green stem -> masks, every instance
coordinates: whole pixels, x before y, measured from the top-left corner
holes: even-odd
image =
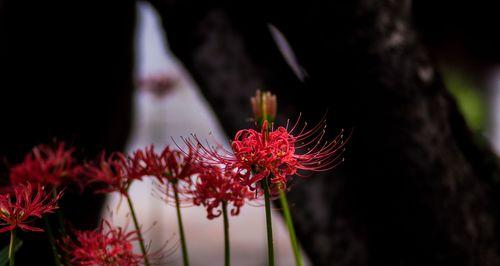
[[[288,230],[292,248],[297,266],[302,266],[302,259],[300,249],[297,240],[293,222],[292,217],[290,212],[286,195],[285,191],[281,190],[280,193],[280,201],[282,208],[286,224]]]
[[[12,230],[11,231],[10,240],[9,251],[9,255],[8,253],[9,259],[9,264],[10,266],[14,266],[15,262],[14,261],[14,255],[13,248],[14,250],[15,233],[15,229],[14,229]]]
[[[189,260],[185,237],[184,232],[182,218],[180,208],[180,204],[177,187],[175,183],[171,186],[173,186],[175,201],[177,216],[179,230],[180,236],[181,244],[183,259],[183,265],[185,266],[189,266]]]
[[[56,211],[58,217],[59,227],[59,232],[63,234],[64,235],[66,235],[65,226],[64,218],[62,213],[60,209]],[[58,196],[58,193],[56,188],[53,188],[52,193],[55,200]]]
[[[264,191],[265,203],[266,222],[268,247],[268,265],[270,266],[275,266],[274,259],[273,236],[272,228],[271,211],[270,193],[269,189],[268,180],[266,177],[262,182],[262,187]]]
[[[224,226],[224,236],[225,254],[224,252],[225,258],[225,266],[229,266],[230,264],[230,250],[229,231],[229,224],[227,210],[227,203],[228,202],[224,201],[222,203],[223,214]]]
[[[45,216],[43,217],[45,224],[46,230],[52,249],[53,256],[54,258],[54,262],[56,266],[60,266],[61,264],[61,262],[58,253],[56,244],[55,243],[55,239],[52,230],[49,220],[47,216]]]
[[[149,261],[147,257],[147,254],[145,246],[143,237],[141,231],[135,212],[130,196],[128,194],[124,196],[128,199],[127,200],[132,217],[135,228],[137,232],[138,237],[141,250],[142,253],[144,257],[144,263],[146,266],[150,266]]]

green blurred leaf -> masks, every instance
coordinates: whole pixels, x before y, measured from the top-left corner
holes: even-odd
[[[473,78],[464,71],[453,67],[444,67],[443,73],[444,80],[449,90],[455,98],[460,109],[468,125],[476,132],[480,132],[485,130],[487,117],[487,111],[485,99],[480,86]]]

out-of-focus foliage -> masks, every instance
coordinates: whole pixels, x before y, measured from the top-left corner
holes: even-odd
[[[486,131],[487,113],[488,110],[486,100],[482,89],[477,81],[476,83],[473,78],[465,72],[455,68],[449,67],[444,67],[442,72],[443,74],[444,81],[447,87],[454,96],[468,124],[476,133],[480,133]]]

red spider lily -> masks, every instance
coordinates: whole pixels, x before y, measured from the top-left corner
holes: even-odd
[[[220,216],[223,211],[214,209],[218,208],[223,202],[230,204],[235,208],[231,209],[231,215],[238,215],[242,206],[244,205],[245,201],[253,199],[254,193],[250,192],[247,186],[243,186],[230,172],[223,171],[220,167],[212,165],[204,165],[200,167],[199,174],[190,188],[185,193],[191,196],[194,204],[206,206],[207,212],[207,218],[212,219]]]
[[[129,187],[134,180],[141,180],[143,176],[147,174],[146,167],[143,162],[145,154],[142,151],[138,150],[132,156],[128,156],[122,153],[117,152],[112,154],[106,158],[105,153],[102,153],[99,161],[95,165],[91,164],[87,164],[85,167],[85,174],[87,175],[89,184],[97,184],[103,186],[102,188],[96,190],[96,193],[102,193],[119,192],[124,195],[126,195]]]
[[[196,152],[191,149],[187,152],[172,149],[167,146],[159,153],[155,152],[154,147],[151,145],[144,150],[144,154],[145,154],[143,163],[146,165],[146,169],[147,174],[156,177],[159,182],[157,185],[157,191],[164,195],[164,199],[175,198],[174,185],[179,198],[178,199],[181,204],[191,203],[191,199],[187,198],[185,194],[189,189],[192,182],[191,178],[198,173],[200,169],[199,164],[200,162]]]
[[[190,181],[190,177],[197,173],[199,169],[198,166],[198,160],[195,152],[190,151],[186,153],[172,149],[168,145],[159,153],[156,152],[153,145],[152,145],[144,149],[143,163],[145,166],[147,175],[154,176],[159,180],[161,184],[176,184],[180,181]]]
[[[121,227],[114,227],[107,221],[103,221],[97,230],[85,231],[75,231],[73,240],[67,235],[62,242],[62,247],[69,255],[71,264],[77,266],[92,266],[96,265],[105,266],[113,266],[117,265],[130,266],[140,265],[144,260],[144,255],[133,252],[133,242],[138,240],[136,231],[125,232]]]
[[[6,227],[0,228],[0,233],[13,230],[19,228],[25,231],[43,232],[43,229],[31,226],[27,224],[31,222],[33,218],[41,218],[42,215],[54,212],[57,208],[57,202],[61,196],[59,193],[55,198],[51,193],[47,193],[41,184],[32,185],[28,183],[26,184],[20,184],[13,187],[13,194],[0,194],[0,220],[2,220],[1,225]]]
[[[172,183],[174,183],[180,180],[186,180],[198,171],[196,153],[191,150],[186,153],[176,150],[171,149],[169,146],[165,147],[161,153],[156,153],[152,145],[144,150],[144,163],[146,166],[146,172],[150,175],[157,177],[160,182],[166,180]]]
[[[327,171],[338,165],[343,160],[341,156],[345,142],[343,138],[343,130],[330,142],[324,140],[326,124],[324,120],[309,130],[306,123],[303,127],[298,128],[300,118],[291,129],[281,126],[276,129],[270,128],[265,120],[260,132],[252,129],[245,129],[237,132],[231,144],[231,150],[226,150],[219,145],[215,146],[204,145],[196,138],[184,140],[189,147],[199,147],[199,157],[212,164],[222,164],[230,171],[234,171],[236,177],[240,179],[243,185],[247,185],[253,190],[257,188],[257,183],[261,180],[269,177],[275,191],[284,189],[290,176],[295,175],[304,176],[304,172],[317,171]]]
[[[12,184],[17,184],[24,183],[28,181],[34,183],[39,183],[43,185],[49,185],[53,187],[58,187],[63,184],[66,184],[73,181],[77,181],[76,179],[82,171],[82,167],[78,165],[73,157],[74,149],[66,149],[65,144],[61,143],[55,148],[45,145],[40,145],[34,148],[30,153],[26,155],[24,161],[21,163],[12,167],[10,171],[10,179]]]

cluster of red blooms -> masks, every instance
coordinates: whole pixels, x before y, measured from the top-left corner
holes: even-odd
[[[167,146],[162,152],[158,153],[154,150],[154,146],[150,146],[143,149],[137,150],[130,156],[117,152],[108,157],[103,154],[98,162],[86,165],[85,171],[89,184],[98,184],[105,187],[95,191],[104,193],[115,192],[119,192],[125,194],[133,181],[140,180],[146,176],[152,176],[157,178],[161,183],[165,182],[169,182],[173,183],[177,180],[186,180],[195,173],[193,154],[184,155],[182,152],[171,149]]]
[[[67,150],[62,143],[55,150],[47,146],[38,146],[28,155],[22,163],[12,168],[10,178],[13,184],[18,184],[23,180],[36,184],[49,185],[57,187],[70,181],[76,181],[81,184],[97,186],[96,193],[118,192],[125,195],[133,181],[140,180],[145,176],[154,176],[163,184],[175,185],[182,189],[178,191],[186,196],[196,205],[204,205],[207,209],[209,219],[220,215],[220,210],[214,210],[223,202],[233,205],[232,215],[238,214],[245,201],[254,199],[258,194],[247,191],[257,189],[259,181],[268,177],[273,187],[274,193],[285,188],[290,177],[297,174],[299,170],[312,171],[324,171],[333,168],[339,161],[339,149],[343,148],[342,134],[330,142],[323,142],[325,125],[323,121],[308,131],[305,127],[297,128],[298,122],[289,130],[285,127],[271,128],[264,122],[260,131],[245,129],[237,132],[232,143],[230,152],[219,147],[204,146],[196,137],[186,141],[189,147],[189,152],[183,152],[167,147],[158,153],[152,146],[136,151],[129,156],[122,153],[114,153],[107,157],[103,154],[96,163],[79,166],[72,155],[73,149]],[[3,200],[5,206],[10,196],[4,195]],[[19,222],[11,222],[9,226],[17,226]],[[33,189],[28,189],[23,193],[33,193]],[[80,176],[86,176],[81,180],[74,180]],[[15,189],[18,196],[21,189]],[[15,208],[22,208],[17,204]],[[5,214],[2,219],[6,220]]]
[[[125,232],[121,227],[114,227],[107,221],[103,221],[97,230],[87,231],[74,231],[74,239],[67,236],[63,239],[63,245],[70,258],[71,265],[80,266],[95,266],[93,265],[110,266],[123,265],[132,266],[141,265],[144,259],[144,255],[136,253],[134,253],[132,243],[138,240],[136,231]]]
[[[99,193],[119,192],[125,195],[133,181],[140,180],[146,176],[154,176],[159,182],[160,189],[169,199],[173,197],[170,187],[174,186],[185,199],[189,199],[193,204],[206,206],[209,219],[219,216],[214,214],[214,208],[218,206],[220,202],[224,201],[234,206],[233,215],[239,214],[239,209],[245,201],[252,198],[252,193],[233,178],[234,174],[223,172],[221,168],[201,162],[197,152],[191,149],[186,153],[166,147],[160,152],[156,152],[153,146],[137,150],[130,156],[117,152],[108,157],[102,155],[99,161],[93,164],[86,164],[85,172],[88,179],[87,183],[98,187],[95,191]],[[165,185],[168,189],[163,189]]]
[[[0,219],[5,227],[0,228],[0,232],[12,231],[17,228],[27,231],[41,232],[43,229],[29,225],[34,219],[40,218],[45,214],[54,212],[58,208],[57,203],[63,193],[56,193],[59,187],[72,183],[81,184],[78,179],[82,173],[83,167],[79,165],[73,156],[74,149],[67,149],[64,143],[59,143],[56,148],[46,145],[40,145],[34,148],[27,154],[22,162],[11,167],[9,176],[11,184],[6,193],[0,195]]]
[[[184,140],[188,147],[188,151],[176,150],[167,147],[158,152],[151,146],[135,151],[129,155],[117,152],[107,156],[103,153],[96,162],[80,165],[73,157],[73,149],[67,149],[63,143],[54,148],[43,145],[34,148],[25,158],[23,162],[11,168],[10,177],[12,188],[10,192],[0,196],[0,216],[1,224],[0,233],[19,228],[26,231],[44,231],[29,224],[33,218],[39,218],[44,214],[54,212],[61,194],[53,194],[72,182],[86,188],[92,188],[97,193],[117,192],[129,198],[128,191],[132,183],[147,176],[156,178],[166,197],[170,198],[174,196],[177,204],[179,203],[178,193],[194,205],[202,205],[206,208],[208,220],[218,217],[223,213],[220,207],[231,206],[231,215],[238,215],[245,202],[256,199],[262,195],[260,188],[262,180],[269,180],[271,194],[276,195],[281,191],[285,190],[292,176],[296,175],[303,176],[305,172],[330,170],[340,162],[344,143],[342,132],[330,142],[324,140],[326,124],[324,120],[308,130],[307,125],[298,127],[300,119],[292,126],[271,126],[265,117],[275,117],[276,107],[275,96],[268,94],[258,95],[261,100],[253,99],[254,111],[257,117],[262,116],[260,129],[245,129],[238,131],[233,139],[229,151],[218,144],[212,146],[204,144],[195,136]],[[120,228],[113,228],[110,223],[105,222],[95,231],[76,231],[73,239],[65,238],[65,249],[71,256],[71,263],[75,265],[138,265],[147,259],[144,249],[142,255],[133,253],[131,242],[138,240],[143,243],[140,232],[135,231],[126,233]],[[52,192],[44,190],[44,186],[49,187]]]

